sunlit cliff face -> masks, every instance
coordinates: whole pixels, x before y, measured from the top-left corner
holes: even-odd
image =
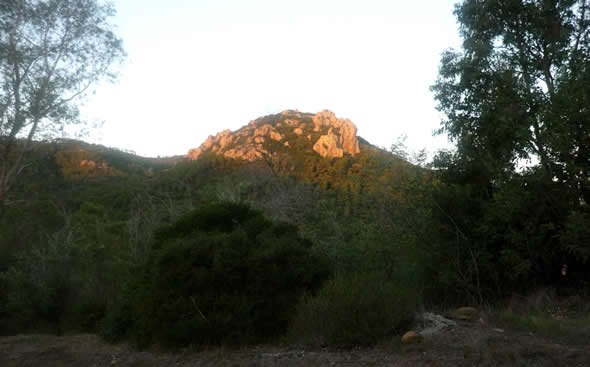
[[[210,136],[197,148],[190,150],[185,157],[192,160],[197,159],[203,152],[211,152],[229,158],[253,161],[260,159],[269,154],[268,143],[272,141],[281,143],[287,147],[293,144],[290,139],[304,136],[313,146],[313,151],[324,157],[343,157],[345,153],[354,156],[360,152],[357,136],[357,128],[350,120],[337,118],[333,112],[325,110],[316,114],[304,113],[292,110],[286,110],[279,114],[262,117],[252,121],[247,125],[234,132],[226,129],[215,136]]]

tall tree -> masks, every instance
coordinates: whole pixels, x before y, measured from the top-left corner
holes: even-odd
[[[457,143],[459,155],[464,159],[481,161],[493,177],[504,170],[512,171],[519,158],[538,160],[550,179],[573,180],[582,183],[581,174],[588,178],[590,122],[587,103],[590,90],[590,12],[588,0],[466,0],[456,5],[455,13],[460,24],[460,32],[464,41],[462,51],[449,50],[443,54],[438,81],[432,88],[439,103],[439,108],[446,116],[441,128]]]
[[[472,287],[481,302],[483,294],[507,292],[508,285],[555,282],[563,263],[580,261],[578,269],[585,269],[589,253],[588,234],[575,225],[590,219],[590,52],[590,0],[462,0],[455,8],[463,44],[462,50],[449,50],[443,53],[438,78],[432,89],[444,116],[440,131],[446,132],[457,148],[455,153],[438,155],[443,184],[435,198],[439,237],[449,241],[441,247],[445,256],[454,256],[460,286]],[[518,164],[529,159],[529,171],[519,171]]]
[[[102,3],[98,0],[3,0],[0,4],[0,218],[8,202],[7,196],[15,183],[15,179],[26,166],[25,157],[33,142],[41,134],[50,136],[68,124],[79,122],[78,101],[84,97],[91,85],[102,79],[114,79],[113,66],[125,56],[121,41],[113,32],[109,19],[115,12],[112,5]]]

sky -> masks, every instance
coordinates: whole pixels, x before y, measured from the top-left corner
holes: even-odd
[[[429,88],[436,80],[441,52],[448,48],[460,48],[457,22],[452,12],[455,0],[400,1],[395,0],[114,0],[117,16],[111,19],[116,33],[123,41],[128,56],[120,68],[116,84],[97,84],[82,108],[82,117],[92,124],[97,123],[102,126],[92,130],[85,140],[154,157],[185,154],[190,148],[198,147],[207,137],[225,129],[236,130],[255,118],[289,109],[315,113],[325,109],[333,111],[337,117],[348,118],[358,127],[358,135],[375,145],[387,148],[402,134],[407,134],[407,146],[414,151],[425,147],[429,152],[449,146],[445,136],[432,137],[433,131],[439,127],[441,116]]]

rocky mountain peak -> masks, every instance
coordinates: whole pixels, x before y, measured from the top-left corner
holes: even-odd
[[[304,113],[294,110],[286,110],[278,114],[266,116],[251,121],[245,126],[235,131],[225,130],[213,136],[209,136],[199,147],[189,150],[185,157],[192,160],[197,159],[203,152],[211,152],[229,158],[251,161],[261,159],[270,154],[267,147],[270,142],[280,142],[285,147],[292,147],[302,142],[298,137],[306,137],[306,141],[315,152],[323,157],[343,157],[345,153],[354,156],[360,152],[357,136],[357,127],[348,119],[337,118],[333,112],[324,110],[316,114]]]

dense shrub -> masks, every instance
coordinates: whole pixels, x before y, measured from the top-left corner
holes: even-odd
[[[200,208],[183,217],[173,224],[158,231],[154,248],[146,264],[140,268],[121,299],[106,319],[105,336],[111,340],[128,336],[140,345],[155,343],[167,346],[248,343],[279,335],[285,331],[297,301],[304,291],[316,289],[329,274],[329,266],[323,258],[313,253],[311,243],[299,237],[294,226],[268,221],[258,212],[243,204],[221,203]]]
[[[290,328],[290,332],[294,338],[313,344],[354,345],[371,345],[402,331],[411,324],[413,320],[417,298],[414,290],[392,281],[387,281],[379,274],[341,273],[331,280],[314,296],[308,296],[298,305],[297,314]]]
[[[118,292],[120,287],[118,281],[127,270],[125,251],[121,240],[124,229],[122,223],[108,221],[106,211],[99,205],[85,202],[77,212],[65,220],[66,224],[59,230],[40,239],[14,254],[14,258],[4,271],[0,271],[0,329],[3,333],[26,332],[34,331],[60,333],[64,331],[78,331],[91,332],[96,331],[105,314],[111,300]]]
[[[17,254],[13,265],[0,274],[1,301],[2,305],[0,309],[0,329],[3,334],[35,330],[39,331],[60,333],[63,319],[66,314],[67,303],[71,299],[73,291],[76,285],[71,276],[75,260],[72,254],[70,242],[49,242],[37,245],[29,251]]]

